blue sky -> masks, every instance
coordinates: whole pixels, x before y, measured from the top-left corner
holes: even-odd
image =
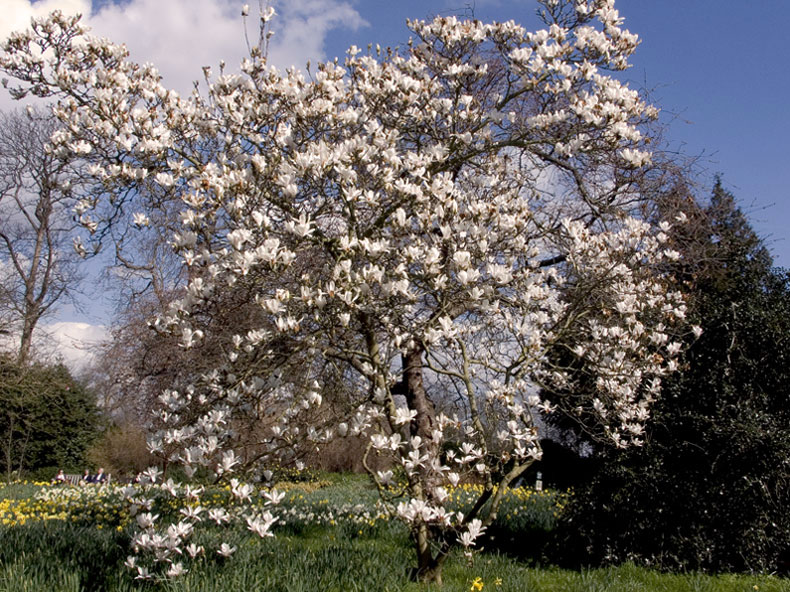
[[[749,3],[707,0],[647,2],[643,0],[622,0],[619,8],[631,30],[639,34],[644,40],[635,57],[631,76],[656,89],[654,95],[658,106],[677,114],[668,134],[671,144],[689,155],[706,154],[700,163],[711,173],[721,173],[726,186],[734,193],[773,252],[777,265],[790,269],[790,165],[787,141],[790,136],[790,114],[787,107],[790,90],[790,46],[787,42],[787,26],[790,22],[790,3],[776,0],[753,0]]]

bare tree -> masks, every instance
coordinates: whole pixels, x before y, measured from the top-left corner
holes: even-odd
[[[73,226],[70,210],[72,190],[78,184],[79,174],[73,160],[63,160],[46,147],[57,125],[54,119],[36,111],[0,113],[0,275],[0,318],[9,333],[19,336],[17,359],[24,364],[30,357],[34,332],[41,319],[75,294],[81,277],[76,255],[69,245],[69,232]]]

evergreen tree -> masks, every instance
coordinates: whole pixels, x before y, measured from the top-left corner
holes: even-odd
[[[689,210],[689,222],[675,236],[676,247],[686,255],[674,273],[689,289],[691,321],[701,326],[704,333],[686,349],[681,371],[667,381],[643,447],[629,451],[600,450],[597,474],[590,485],[578,494],[568,516],[574,531],[572,539],[589,563],[640,559],[665,567],[719,570],[786,570],[790,536],[790,426],[790,277],[785,270],[772,269],[772,258],[731,195],[717,181],[709,205]]]
[[[2,466],[8,479],[13,473],[22,474],[44,468],[59,467],[74,471],[85,464],[85,454],[98,435],[101,425],[101,417],[93,394],[71,376],[63,365],[21,364],[13,358],[0,358],[0,449]]]

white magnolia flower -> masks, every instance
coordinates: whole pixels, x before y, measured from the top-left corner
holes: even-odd
[[[220,524],[229,522],[231,518],[230,514],[223,508],[211,508],[208,512],[209,518],[217,524],[220,525]]]
[[[394,473],[390,470],[385,471],[378,471],[377,474],[379,480],[381,484],[385,486],[390,485],[393,481]]]
[[[485,531],[485,527],[482,526],[482,522],[478,519],[472,519],[469,524],[466,531],[459,536],[459,541],[463,546],[467,548],[474,545],[474,541]]]
[[[285,491],[280,491],[274,489],[262,493],[262,495],[268,504],[275,505],[279,504],[285,496]]]
[[[417,415],[417,411],[412,409],[408,409],[403,407],[399,407],[396,411],[395,416],[393,419],[397,425],[402,425],[411,422]]]
[[[231,492],[239,501],[249,501],[251,495],[254,491],[254,487],[248,484],[237,483],[232,485]],[[231,481],[236,481],[235,479]]]
[[[159,516],[160,515],[153,515],[150,513],[141,513],[136,516],[136,520],[141,529],[146,529],[151,528],[155,523]]]
[[[133,215],[133,224],[139,227],[145,227],[150,225],[150,220],[148,216],[143,213],[138,212]]]
[[[178,562],[179,563],[173,563],[169,568],[165,574],[169,577],[178,577],[188,572],[189,571],[184,568],[182,563]]]
[[[262,515],[251,518],[249,517],[246,519],[249,530],[263,538],[274,536],[270,531],[271,526],[278,520],[269,512],[264,512]]]
[[[185,507],[180,509],[179,512],[188,519],[198,522],[202,521],[200,515],[204,510],[203,506],[196,505],[198,506],[189,505]]]

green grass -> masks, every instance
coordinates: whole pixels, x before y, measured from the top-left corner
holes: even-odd
[[[26,499],[30,498],[41,489],[41,484],[26,481],[24,482],[18,482],[10,483],[0,482],[0,500],[7,499],[17,500],[18,499]]]
[[[281,591],[293,592],[332,591],[435,591],[441,588],[412,583],[407,573],[414,561],[404,527],[395,521],[378,519],[371,524],[348,515],[344,518],[340,509],[356,505],[371,506],[376,496],[364,480],[332,478],[325,488],[314,490],[292,490],[284,505],[297,506],[318,512],[333,512],[337,518],[334,525],[294,521],[278,528],[276,538],[256,539],[240,528],[230,532],[207,528],[196,534],[195,542],[209,546],[223,539],[238,548],[230,561],[211,556],[190,564],[187,575],[164,584],[149,584],[133,581],[122,563],[129,552],[129,532],[122,528],[88,526],[82,521],[45,520],[0,528],[0,591],[146,592]],[[790,580],[761,576],[737,575],[663,574],[629,564],[615,568],[575,571],[533,565],[502,552],[479,552],[469,561],[459,554],[452,556],[445,567],[443,592],[468,591],[477,577],[486,591],[565,592],[756,592],[790,592]],[[32,489],[0,489],[0,499],[32,493]],[[533,528],[520,517],[519,527]]]

